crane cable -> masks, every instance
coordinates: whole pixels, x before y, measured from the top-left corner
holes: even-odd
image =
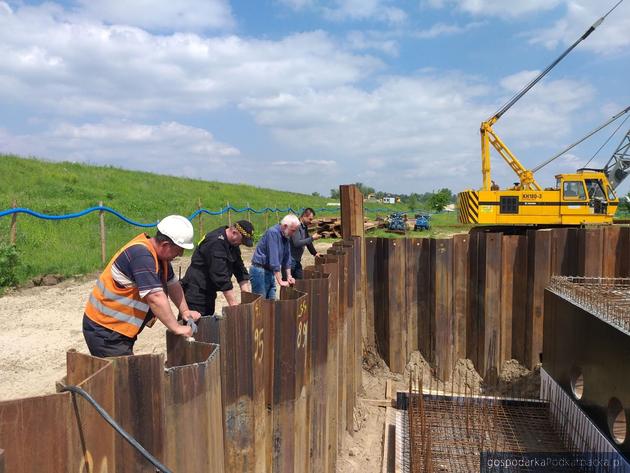
[[[588,161],[584,164],[583,168],[587,168],[589,164],[597,155],[608,143],[630,117],[628,114],[620,124],[613,132],[598,149]]]
[[[590,132],[585,136],[576,142],[572,144],[563,150],[537,166],[532,169],[531,172],[534,173],[538,171],[542,168],[550,163],[567,152],[607,126],[616,120],[623,115],[630,111],[630,105],[617,114],[609,119],[603,124],[599,126]]]
[[[510,108],[526,93],[535,85],[582,41],[588,37],[604,20],[607,16],[619,6],[624,0],[619,0],[609,11],[595,22],[592,26],[587,29],[585,33],[566,50],[541,73],[535,78],[527,84],[510,98],[493,116],[497,120]]]

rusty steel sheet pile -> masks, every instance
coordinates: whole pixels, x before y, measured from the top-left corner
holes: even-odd
[[[223,472],[222,449],[222,436],[219,429],[219,443],[203,440],[217,433],[213,430],[209,435],[205,434],[206,424],[220,426],[221,415],[218,346],[185,341],[179,337],[186,346],[173,348],[179,358],[165,368],[164,359],[161,355],[146,355],[101,359],[71,351],[67,355],[67,375],[61,384],[83,388],[127,432],[160,461],[176,471],[189,471],[209,468],[215,471]],[[155,467],[112,430],[84,398],[68,392],[58,394],[0,402],[0,443],[6,451],[6,469],[11,472],[108,471],[154,471]],[[200,447],[197,455],[183,455],[182,450],[183,441]],[[200,419],[190,425],[190,418]]]
[[[366,294],[368,327],[373,327],[373,333],[366,335],[393,372],[402,373],[411,352],[418,349],[426,360],[435,368],[440,379],[447,382],[458,359],[469,358],[482,376],[490,381],[495,380],[504,360],[515,359],[532,370],[540,361],[543,350],[543,334],[545,303],[544,290],[554,275],[591,277],[630,278],[630,227],[611,226],[600,228],[559,228],[540,230],[529,230],[523,235],[475,232],[441,239],[405,239],[369,238],[365,241],[367,277]]]
[[[264,344],[265,336],[261,296],[242,292],[240,305],[224,307],[220,317],[202,317],[199,322],[195,340],[219,344],[221,352],[221,395],[223,407],[223,430],[225,449],[225,471],[265,471],[267,459],[271,445],[266,435],[267,427],[264,368],[265,357],[273,356],[272,346]]]
[[[308,319],[309,323],[308,328],[307,346],[309,357],[309,367],[311,388],[309,393],[308,406],[310,418],[310,439],[309,460],[311,471],[326,472],[329,466],[329,422],[331,421],[328,410],[328,391],[333,388],[328,379],[328,372],[327,368],[328,358],[329,291],[330,279],[329,275],[317,270],[313,267],[306,267],[304,271],[304,279],[296,280],[295,288],[307,294],[309,313]]]

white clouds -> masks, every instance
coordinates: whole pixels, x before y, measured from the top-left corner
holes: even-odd
[[[322,14],[324,18],[333,21],[363,21],[367,20],[392,24],[399,24],[404,22],[407,18],[406,12],[402,9],[392,5],[396,2],[392,0],[278,0],[278,1],[294,10],[304,10],[309,9]]]
[[[324,7],[325,16],[333,20],[364,20],[369,19],[394,24],[398,24],[404,22],[408,15],[401,9],[397,7],[391,6],[387,0],[335,0],[333,7]]]
[[[134,26],[149,30],[184,31],[202,31],[208,29],[228,29],[234,27],[234,22],[228,0],[135,0],[131,2],[123,0],[78,0],[81,7],[81,13],[99,21],[103,21],[107,23]]]
[[[379,51],[392,56],[396,56],[399,51],[399,46],[397,41],[391,38],[385,33],[377,31],[352,31],[347,34],[346,38],[349,47],[354,50],[372,50]]]
[[[551,27],[534,31],[529,35],[531,44],[542,44],[547,48],[565,47],[571,44],[587,30],[611,5],[605,5],[598,1],[590,0],[582,0],[578,1],[568,1],[566,14]],[[627,51],[630,44],[630,3],[624,2],[606,18],[606,19],[578,48],[594,51],[601,54],[612,54]]]
[[[25,155],[31,155],[58,160],[68,160],[101,164],[108,164],[159,173],[197,177],[202,173],[211,178],[211,173],[203,173],[211,164],[213,170],[229,170],[229,165],[241,152],[233,146],[217,141],[212,134],[202,129],[187,126],[174,122],[167,122],[156,125],[150,125],[122,120],[78,125],[63,123],[44,133],[16,135],[0,130],[0,151]]]
[[[415,32],[413,36],[423,39],[431,39],[443,36],[450,36],[464,33],[472,29],[477,28],[483,25],[483,22],[471,22],[462,26],[455,24],[436,23],[428,29]]]
[[[552,10],[565,0],[533,0],[509,2],[509,3],[504,0],[427,0],[425,3],[435,8],[442,8],[451,5],[464,12],[475,15],[484,16],[496,16],[504,18],[514,18],[535,12]]]
[[[0,94],[0,100],[18,103],[39,104],[58,114],[97,113],[127,117],[139,116],[158,110],[184,111],[213,109],[244,97],[260,97],[286,90],[295,91],[303,88],[336,86],[355,81],[380,66],[377,60],[344,52],[329,35],[321,31],[290,35],[278,41],[246,39],[235,36],[207,38],[193,34],[153,35],[134,27],[74,21],[57,8],[49,5],[38,8],[25,8],[0,17]]]
[[[369,92],[352,87],[280,97],[275,100],[249,101],[244,106],[254,114],[258,123],[272,129],[276,137],[297,153],[318,153],[324,156],[344,156],[342,176],[347,180],[359,177],[382,183],[383,188],[393,189],[412,186],[415,178],[423,190],[438,185],[459,189],[465,186],[478,186],[480,179],[479,123],[490,115],[499,102],[508,98],[533,73],[524,71],[500,82],[505,88],[505,97],[497,97],[497,89],[491,89],[468,77],[457,74],[424,73],[414,78],[388,77],[380,86]],[[539,157],[534,151],[546,146],[557,147],[557,141],[569,137],[576,113],[593,99],[593,90],[585,84],[567,80],[557,80],[542,84],[503,118],[496,128],[499,134],[520,153],[526,165],[537,164]],[[506,165],[500,163],[497,175],[511,182],[512,177]]]

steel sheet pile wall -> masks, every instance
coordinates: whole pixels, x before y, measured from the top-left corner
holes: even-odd
[[[363,324],[361,313],[362,239],[350,238],[336,243],[325,255],[318,256],[315,266],[305,268],[305,279],[297,282],[296,288],[282,288],[279,300],[268,301],[244,292],[241,305],[223,308],[223,316],[202,318],[194,341],[167,333],[167,369],[162,355],[141,355],[104,360],[69,351],[67,384],[78,384],[94,397],[132,437],[172,471],[307,472],[334,472],[345,431],[353,433],[353,415],[357,391],[360,386]],[[0,445],[3,449],[6,471],[17,472],[99,471],[104,472],[149,472],[155,469],[107,425],[82,398],[63,393],[0,403]]]
[[[213,345],[189,343],[180,338],[186,346],[177,350],[182,357],[176,365],[165,370],[163,356],[146,355],[103,360],[72,351],[67,353],[67,374],[65,384],[79,386],[89,393],[119,424],[157,458],[176,471],[223,471],[222,451],[222,434],[218,433],[219,444],[207,442],[199,437],[202,424],[221,425],[218,368],[218,347]],[[99,471],[106,472],[144,471],[151,472],[155,469],[119,436],[112,429],[83,398],[66,392],[52,395],[0,402],[0,443],[6,451],[6,471],[19,472]],[[182,452],[191,445],[199,451],[193,455]],[[189,423],[191,418],[200,419],[199,425]]]
[[[433,364],[440,379],[449,380],[456,360],[470,357],[481,376],[493,378],[505,360],[514,358],[531,368],[541,360],[543,335],[544,290],[552,275],[630,277],[630,228],[614,226],[604,228],[532,230],[521,236],[505,235],[498,233],[473,233],[469,235],[457,235],[449,239],[396,239],[366,238],[367,298],[367,327],[373,327],[374,333],[369,336],[392,371],[402,372],[411,352],[418,348],[428,362]]]

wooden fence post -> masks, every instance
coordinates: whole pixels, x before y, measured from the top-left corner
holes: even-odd
[[[227,204],[228,212],[227,210],[228,220],[228,226],[231,226],[231,215],[230,204],[228,200]]]
[[[247,209],[248,207],[247,213],[248,217],[247,220],[251,222],[251,215],[250,208],[250,204],[251,203],[247,202]]]
[[[269,220],[269,214],[268,216],[269,211],[267,210],[265,210],[265,231],[268,227],[269,229],[269,223],[268,218]]]
[[[10,243],[11,245],[15,245],[16,241],[17,227],[17,213],[13,213],[12,216],[11,220],[10,233]],[[12,208],[17,208],[17,201],[14,199],[12,203]]]
[[[105,230],[104,213],[102,209],[99,212],[99,220],[100,234],[101,252],[101,256],[102,264],[106,264],[106,249]],[[103,205],[103,201],[99,201],[99,206],[102,207]]]
[[[200,238],[204,235],[203,226],[202,212],[199,212],[198,217],[198,222],[199,232]],[[201,210],[202,208],[201,202],[200,198],[198,198],[197,207],[198,205],[198,210]]]
[[[280,222],[278,206],[277,202],[276,204],[275,209],[277,221],[278,224]]]

